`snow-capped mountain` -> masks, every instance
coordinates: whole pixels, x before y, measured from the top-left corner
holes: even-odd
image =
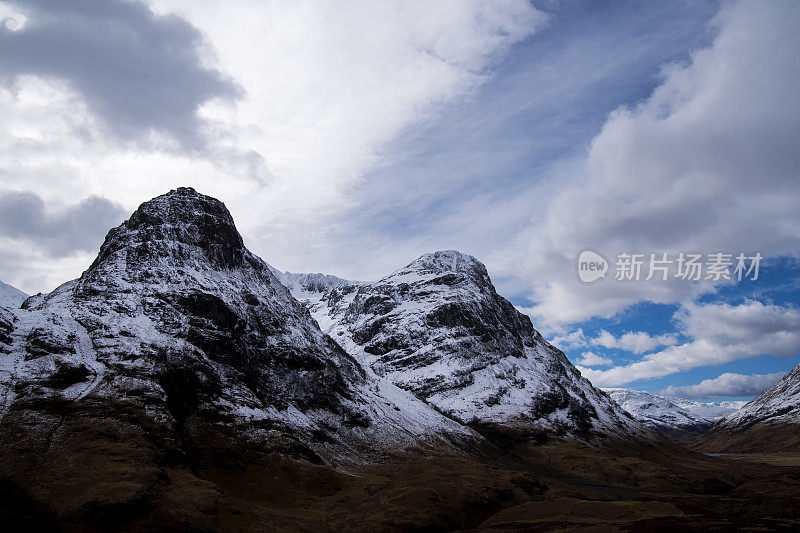
[[[728,415],[735,412],[748,403],[747,401],[739,401],[735,400],[715,402],[704,402],[675,397],[666,397],[679,406],[695,415],[712,422],[716,422]]]
[[[620,388],[604,388],[603,390],[610,396],[624,409],[641,422],[652,428],[660,428],[664,427],[685,429],[700,426],[710,426],[711,422],[705,418],[701,417],[682,407],[669,398],[652,394],[642,391]]]
[[[726,415],[735,411],[747,402],[740,401],[710,402],[701,402],[679,398],[663,396],[636,390],[621,388],[603,388],[603,390],[636,419],[652,429],[670,438],[683,442],[688,442],[691,438],[700,434],[707,430],[718,420]]]
[[[198,438],[197,431],[235,437],[238,447],[249,441],[260,450],[273,449],[311,458],[343,456],[354,458],[429,443],[438,447],[478,437],[474,432],[445,417],[409,393],[366,371],[319,328],[307,311],[275,277],[265,262],[246,249],[228,211],[221,202],[183,187],[141,205],[129,220],[109,232],[95,261],[81,277],[47,294],[28,299],[21,310],[4,310],[0,318],[0,370],[3,376],[1,413],[4,427],[36,440],[60,419],[51,418],[52,408],[75,415],[70,421],[119,415],[121,424],[133,424],[132,432],[146,430],[170,450]]]
[[[797,451],[800,447],[800,364],[774,385],[743,407],[720,420],[708,434],[704,436],[700,443],[703,448],[712,451],[728,452],[773,451]]]
[[[424,255],[407,266],[376,282],[334,287],[310,306],[317,323],[365,367],[418,397],[459,422],[473,426],[496,425],[537,430],[589,439],[599,436],[622,435],[644,431],[642,427],[580,374],[560,351],[547,343],[533,327],[528,317],[518,312],[512,304],[497,294],[484,265],[473,257],[454,251],[442,251]]]
[[[21,305],[28,296],[27,294],[12,286],[0,281],[0,307],[17,308]]]

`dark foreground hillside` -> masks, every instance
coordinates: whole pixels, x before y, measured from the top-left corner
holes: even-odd
[[[794,530],[800,527],[800,458],[767,464],[756,458],[735,459],[694,454],[668,444],[595,450],[573,441],[553,441],[532,445],[503,443],[478,455],[407,455],[376,464],[335,468],[256,449],[243,449],[226,436],[188,422],[180,454],[149,441],[135,425],[87,418],[75,423],[52,404],[52,429],[46,442],[12,442],[14,431],[4,431],[0,515],[11,530],[120,531],[434,531],[439,530],[540,531],[580,529],[589,526],[602,526],[602,530],[649,531],[754,529],[759,530]]]

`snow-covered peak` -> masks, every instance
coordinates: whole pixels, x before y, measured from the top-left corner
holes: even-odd
[[[491,283],[486,267],[474,257],[454,250],[446,250],[425,254],[406,266],[381,279],[380,282],[387,283],[409,283],[436,278],[442,279],[444,283],[452,284],[457,279],[461,280],[468,279],[472,282],[481,285],[490,285]]]
[[[12,286],[4,283],[0,280],[0,307],[18,308],[28,296],[27,294]]]
[[[441,273],[448,272],[461,272],[470,273],[475,272],[486,273],[486,268],[481,262],[471,255],[465,254],[455,250],[445,250],[424,254],[401,270],[412,270]]]
[[[708,427],[715,421],[741,407],[746,402],[701,402],[658,395],[643,391],[621,388],[603,388],[617,403],[638,420],[652,428],[665,428],[688,429],[704,427]]]
[[[228,268],[242,266],[244,245],[230,213],[223,203],[214,198],[203,195],[190,188],[182,187],[141,204],[128,220],[108,233],[95,261],[90,268],[91,271],[107,259],[117,254],[122,250],[138,264],[149,259],[158,260],[169,258],[173,263],[180,263],[184,258],[188,249],[200,250],[213,265]]]

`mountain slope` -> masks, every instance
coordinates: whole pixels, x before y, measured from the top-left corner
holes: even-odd
[[[712,402],[706,403],[657,395],[642,391],[620,388],[603,388],[605,392],[636,419],[663,436],[681,443],[691,443],[700,435],[712,427],[717,420],[741,407],[747,402]]]
[[[548,344],[532,326],[529,319],[496,293],[484,265],[472,257],[455,251],[444,251],[424,255],[404,268],[376,282],[335,287],[310,307],[321,328],[330,334],[362,364],[460,422],[477,427],[488,425],[538,431],[587,439],[642,433],[642,427],[605,395],[583,378],[560,351]]]
[[[28,296],[27,294],[10,285],[4,283],[0,280],[0,307],[17,308],[21,305]]]
[[[800,450],[800,364],[774,385],[740,409],[719,421],[698,443],[698,447],[707,451],[722,452],[749,452],[794,451]]]

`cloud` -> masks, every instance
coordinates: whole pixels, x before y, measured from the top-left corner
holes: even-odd
[[[581,328],[580,328],[568,333],[556,336],[550,339],[551,344],[555,345],[563,351],[581,348],[588,346],[588,339]],[[519,311],[525,312],[524,308]]]
[[[508,268],[533,280],[531,313],[536,323],[566,324],[598,317],[610,317],[639,301],[676,304],[713,289],[712,282],[693,284],[681,280],[581,283],[575,273],[577,256],[584,249],[596,250],[612,261],[619,252],[760,252],[766,256],[796,255],[800,216],[800,182],[796,179],[800,161],[800,97],[794,89],[800,82],[800,65],[794,51],[800,48],[800,4],[789,2],[766,3],[745,1],[725,4],[714,23],[718,33],[711,46],[694,52],[688,62],[667,65],[662,71],[662,82],[645,101],[615,110],[592,143],[580,174],[557,176],[563,186],[546,199],[546,206],[517,241],[527,256]]]
[[[584,352],[579,360],[577,364],[588,367],[595,366],[607,366],[613,364],[613,361],[609,358],[603,357],[592,352]]]
[[[673,335],[667,334],[652,336],[645,332],[628,332],[617,338],[607,331],[602,330],[596,338],[590,340],[591,345],[601,346],[608,349],[617,349],[634,353],[638,355],[652,350],[661,346],[671,346],[677,344],[677,338]]]
[[[727,396],[733,397],[746,396],[756,396],[774,384],[786,374],[784,373],[745,375],[733,373],[724,373],[716,378],[703,380],[700,384],[684,386],[670,386],[662,390],[660,394],[685,398],[709,398]]]
[[[671,346],[677,344],[678,340],[674,334],[665,334],[652,336],[646,332],[627,332],[617,337],[605,330],[601,330],[596,337],[591,338],[585,335],[581,327],[571,332],[555,336],[551,339],[552,343],[564,350],[568,350],[593,346],[600,346],[607,349],[613,349],[640,354],[653,350],[661,346]]]
[[[36,76],[64,80],[83,96],[92,114],[101,118],[106,130],[125,140],[139,139],[154,130],[168,134],[187,146],[196,148],[204,143],[198,111],[203,104],[213,98],[231,99],[239,95],[238,87],[216,70],[207,66],[203,53],[205,45],[201,34],[185,20],[173,15],[157,16],[143,2],[118,0],[84,0],[65,2],[57,0],[12,0],[5,5],[16,9],[21,22],[9,17],[0,29],[0,77],[13,84],[22,76]]]
[[[639,380],[664,376],[703,366],[717,366],[736,360],[765,355],[780,357],[794,357],[800,349],[800,311],[789,306],[766,305],[757,301],[747,301],[741,305],[692,303],[684,305],[675,315],[679,328],[684,335],[693,339],[689,342],[646,355],[639,361],[601,371],[580,367],[581,373],[597,386],[617,386]]]
[[[704,32],[704,23],[718,8],[712,4],[662,3],[647,10],[638,10],[622,4],[587,10],[585,3],[543,3],[542,8],[548,11],[548,24],[515,45],[502,62],[492,65],[483,85],[436,109],[435,120],[414,122],[379,152],[378,164],[344,190],[345,200],[303,238],[303,249],[289,246],[288,240],[267,247],[287,254],[287,268],[319,268],[357,279],[374,279],[428,251],[455,248],[479,257],[489,268],[496,286],[506,296],[517,297],[530,288],[531,272],[508,267],[522,259],[508,241],[530,222],[530,216],[545,208],[547,196],[538,186],[551,173],[550,164],[554,158],[580,151],[601,126],[607,114],[622,102],[639,100],[652,85],[660,63],[685,55],[688,49]],[[486,4],[501,12],[507,4]]]
[[[97,251],[108,229],[120,223],[126,212],[121,206],[104,198],[91,196],[78,203],[51,209],[46,209],[44,201],[36,194],[31,192],[7,192],[0,195],[0,236],[29,243],[51,258],[59,258],[81,251]]]
[[[190,2],[151,0],[145,8],[141,2],[15,2],[15,10],[28,12],[16,31],[3,30],[3,39],[38,55],[40,39],[75,39],[52,56],[73,64],[55,64],[50,56],[23,62],[0,51],[0,69],[13,69],[14,84],[0,84],[0,191],[34,190],[46,204],[75,203],[95,194],[132,210],[141,202],[183,184],[222,199],[233,213],[250,249],[283,268],[335,271],[344,263],[352,275],[366,263],[346,246],[354,241],[352,219],[342,220],[338,216],[361,202],[352,191],[374,167],[391,157],[384,152],[387,143],[419,124],[439,118],[448,107],[473,95],[489,79],[510,48],[546,24],[546,16],[525,0],[417,2],[255,2],[248,0]],[[140,56],[151,77],[135,84],[143,93],[115,84],[137,74]],[[381,238],[372,249],[398,252],[398,245]],[[73,263],[62,263],[64,280],[80,274]],[[145,142],[125,142],[127,132],[137,137],[147,130]],[[198,136],[205,142],[202,151],[186,145]],[[30,253],[27,272],[35,272],[36,255]],[[77,45],[87,47],[87,56],[74,56]],[[29,274],[15,271],[5,275],[12,280]],[[117,136],[106,134],[109,127],[118,127]],[[27,290],[38,290],[34,282],[27,281]],[[175,145],[175,136],[183,138],[184,146]],[[409,259],[420,254],[409,246]],[[12,263],[25,270],[25,259]]]
[[[55,260],[51,255],[40,248],[25,241],[6,238],[0,235],[0,280],[9,284],[29,294],[51,291],[69,279],[73,279],[88,267],[96,254],[96,250],[91,252],[79,252]],[[78,273],[69,278],[65,276],[65,271]]]

